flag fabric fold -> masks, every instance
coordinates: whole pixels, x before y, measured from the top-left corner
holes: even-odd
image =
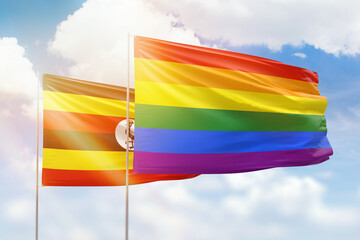
[[[276,167],[299,166],[315,164],[326,161],[333,152],[327,137],[326,120],[324,114],[327,104],[327,99],[320,95],[318,88],[318,77],[315,72],[268,59],[237,53],[136,36],[134,41],[135,95],[135,112],[136,118],[135,129],[134,172],[139,173],[195,174],[210,173],[231,173],[252,171]]]
[[[43,186],[114,186],[125,185],[126,159],[126,151],[118,143],[115,136],[115,130],[119,122],[126,120],[126,88],[110,85],[79,80],[52,75],[43,74],[43,158],[42,181]],[[175,180],[196,177],[192,174],[134,174],[132,169],[133,161],[133,152],[130,152],[130,169],[129,184],[137,184],[165,180]],[[130,118],[134,120],[134,90],[130,89]]]

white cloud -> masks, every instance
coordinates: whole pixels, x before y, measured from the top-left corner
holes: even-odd
[[[331,179],[335,177],[337,175],[332,171],[322,171],[324,172],[319,172],[315,175],[318,177],[324,179]]]
[[[4,173],[11,175],[10,172],[23,179],[25,187],[29,185],[29,180],[32,180],[34,175],[34,150],[36,132],[34,122],[36,115],[37,78],[31,62],[26,56],[25,48],[19,45],[16,38],[4,37],[0,39],[0,104],[1,114],[0,112],[1,129],[2,133],[0,137],[0,159],[2,163]]]
[[[14,137],[12,136],[7,139],[11,139],[10,143],[2,142],[3,147],[0,147],[0,158],[3,168],[1,173],[9,178],[13,178],[17,180],[10,185],[23,188],[24,189],[33,191],[35,190],[36,162],[36,157],[35,150],[27,146],[23,147],[23,143],[16,140],[17,137],[21,138],[21,136]],[[39,166],[41,166],[41,156],[39,159]],[[41,179],[41,171],[40,173],[39,179]],[[12,146],[16,144],[18,146]],[[32,139],[35,140],[35,138]]]
[[[274,216],[281,218],[280,216],[293,217],[305,222],[309,221],[320,226],[343,228],[341,227],[352,227],[359,223],[359,209],[347,207],[336,207],[327,205],[324,200],[326,189],[321,183],[310,177],[298,177],[289,175],[280,170],[275,169],[265,171],[225,176],[234,192],[227,197],[224,202],[225,206],[242,216],[252,217],[257,215],[264,211],[270,212]],[[339,222],[339,219],[344,219],[344,221]]]
[[[36,119],[36,105],[37,83],[38,83],[36,75],[33,69],[33,65],[25,55],[25,48],[19,45],[16,38],[2,37],[4,38],[0,38],[0,84],[0,100],[1,115],[8,118],[13,117],[19,117],[23,115],[33,120]]]
[[[88,0],[83,6],[58,25],[56,33],[53,40],[49,42],[49,51],[66,59],[72,63],[67,73],[53,73],[66,75],[76,78],[119,85],[125,85],[127,76],[127,33],[198,45],[199,41],[198,36],[217,46],[261,45],[265,45],[274,50],[279,50],[285,44],[300,46],[306,43],[332,54],[356,54],[360,52],[360,17],[357,12],[360,6],[360,2],[353,0],[344,4],[338,1],[310,0],[302,1],[298,0],[286,1],[279,0],[267,1],[263,0],[245,1],[229,1],[213,0],[204,2],[200,0],[187,0],[174,2],[162,0],[121,0]],[[293,55],[304,59],[306,54],[298,52]]]
[[[199,40],[195,36],[194,32],[180,26],[177,18],[171,14],[156,11],[147,1],[141,0],[124,1],[112,0],[88,0],[83,6],[59,25],[56,32],[54,40],[49,43],[49,50],[73,62],[73,66],[69,70],[69,75],[76,78],[120,85],[125,85],[127,76],[127,49],[128,33],[139,35],[195,44],[199,44]]]
[[[357,218],[359,211],[357,207],[331,206],[325,203],[326,189],[324,185],[309,177],[296,177],[288,174],[282,170],[275,169],[245,174],[218,175],[200,176],[194,179],[179,181],[159,182],[130,187],[130,239],[156,239],[163,240],[171,238],[175,240],[190,239],[208,240],[217,239],[231,239],[238,238],[250,240],[290,239],[295,240],[304,239],[304,229],[309,233],[310,239],[334,239],[341,234],[350,232],[359,233],[358,227],[359,222]],[[112,239],[122,238],[124,231],[124,187],[116,188],[40,188],[41,204],[40,218],[41,224],[40,232],[45,238],[56,240],[65,237],[69,239],[97,239],[101,238]],[[7,212],[5,216],[13,216],[11,221],[26,219],[15,211],[11,214]],[[217,181],[220,188],[211,188],[201,189],[209,180],[213,183]],[[12,206],[22,206],[21,201],[11,201],[19,203]],[[324,233],[323,229],[331,229]]]
[[[177,185],[164,191],[164,194],[165,198],[172,202],[183,204],[187,204],[192,205],[196,200],[189,192],[187,188],[183,185]]]
[[[77,240],[82,239],[93,240],[97,239],[95,235],[90,229],[82,228],[78,226],[78,227],[71,229],[70,234],[69,232],[70,238],[68,239],[73,240]]]
[[[13,199],[9,202],[3,206],[3,211],[2,211],[6,218],[11,221],[20,222],[29,221],[30,217],[31,219],[33,215],[33,202],[26,198],[22,198],[20,199]]]
[[[25,49],[18,44],[16,38],[2,37],[4,38],[0,38],[0,64],[1,68],[0,75],[0,79],[1,83],[0,88],[0,93],[1,91],[3,96],[6,92],[6,94],[16,94],[20,98],[26,98],[35,99],[36,93],[36,89],[37,79],[32,67],[32,63],[25,57]]]
[[[304,59],[308,56],[307,55],[303,53],[297,52],[293,54],[294,56]]]
[[[7,108],[3,108],[1,111],[1,115],[5,117],[12,117],[13,115],[9,109]]]
[[[12,167],[18,171],[23,173],[28,172],[28,174],[32,175],[35,173],[36,169],[34,162],[36,162],[36,156],[31,148],[26,146],[21,151],[16,154],[15,153],[11,162],[12,163]]]
[[[175,13],[185,28],[192,29],[200,36],[209,40],[219,40],[232,46],[247,45],[265,45],[274,50],[279,50],[285,44],[290,44],[296,46],[306,43],[312,45],[329,53],[354,55],[360,53],[360,16],[357,11],[360,7],[360,2],[356,0],[350,0],[345,2],[334,0],[274,0],[270,1],[266,0],[239,1],[231,0],[227,1],[219,0],[204,1],[200,0],[187,0],[174,2],[165,0],[152,0],[155,6],[165,12]]]
[[[246,239],[303,239],[301,233],[306,228],[316,239],[323,234],[321,229],[331,227],[333,233],[355,229],[360,222],[359,215],[359,210],[356,206],[334,205],[327,204],[325,200],[327,191],[326,187],[318,181],[310,177],[299,177],[291,175],[280,169],[269,170],[249,173],[212,176],[201,176],[192,180],[171,182],[155,183],[142,186],[131,187],[131,199],[133,199],[131,213],[137,228],[142,228],[142,233],[135,234],[139,239],[151,235],[159,239],[166,239],[170,237],[174,239],[233,239],[232,236],[237,236]],[[206,185],[207,180],[212,178],[219,182],[226,181],[216,190],[210,188],[201,190],[198,186]],[[193,232],[194,227],[200,231]]]
[[[33,100],[32,102],[25,104],[26,103],[21,104],[20,109],[21,107],[22,113],[22,114],[30,118],[31,119],[36,120],[37,116],[37,100]],[[38,110],[41,111],[41,109]]]

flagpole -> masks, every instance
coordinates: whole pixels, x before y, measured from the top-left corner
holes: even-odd
[[[130,130],[129,123],[129,97],[130,93],[129,92],[130,72],[130,35],[128,32],[128,62],[127,81],[127,131],[126,150],[126,197],[125,216],[125,240],[128,240],[129,222],[129,134]]]
[[[38,194],[39,186],[39,95],[40,81],[39,72],[37,72],[37,113],[36,132],[36,207],[35,212],[36,210],[35,217],[35,240],[38,240],[38,212],[39,198]]]

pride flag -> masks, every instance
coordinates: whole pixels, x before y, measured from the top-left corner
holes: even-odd
[[[118,143],[115,137],[115,130],[119,122],[126,120],[126,88],[110,85],[78,80],[53,75],[43,74],[43,81],[43,156],[42,185],[47,186],[110,186],[125,185],[126,163],[126,151]],[[136,184],[164,180],[172,180],[190,178],[197,175],[137,174],[132,173],[133,152],[130,152],[129,166],[130,170],[129,183]],[[131,88],[130,97],[130,118],[134,119],[134,92]]]
[[[135,36],[134,44],[135,68],[135,113],[136,117],[135,132],[134,173],[193,173],[232,173],[252,171],[276,167],[300,166],[320,163],[328,159],[333,152],[327,137],[326,121],[324,115],[328,100],[319,94],[318,87],[318,77],[315,72],[268,59],[237,53]]]

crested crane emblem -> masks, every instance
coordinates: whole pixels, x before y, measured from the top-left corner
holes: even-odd
[[[131,119],[129,119],[129,126],[127,126],[127,119],[120,121],[116,128],[115,132],[115,136],[117,141],[120,145],[122,147],[125,149],[126,149],[127,145],[127,133],[129,130],[129,150],[132,151],[134,150],[134,126],[135,120]]]

